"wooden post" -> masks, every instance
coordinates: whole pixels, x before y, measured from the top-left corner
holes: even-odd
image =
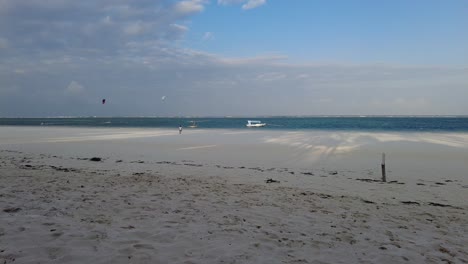
[[[381,165],[382,175],[382,182],[386,182],[386,176],[385,161],[385,153],[382,153],[382,161]]]

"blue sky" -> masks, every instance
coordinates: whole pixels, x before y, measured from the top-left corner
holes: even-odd
[[[468,2],[462,1],[314,1],[307,0],[286,1],[275,0],[254,9],[244,10],[236,6],[222,6],[212,3],[206,6],[205,10],[190,20],[191,30],[183,44],[192,48],[227,56],[238,57],[247,57],[262,54],[284,54],[294,61],[311,62],[390,63],[411,64],[465,64],[468,59],[468,35],[466,30],[468,26]],[[208,41],[200,41],[206,32],[211,32],[212,38]]]
[[[468,115],[468,39],[468,1],[399,1],[225,0],[48,0],[0,0],[0,116],[170,116],[179,115],[204,116],[243,115],[340,115],[344,114],[413,115]],[[102,98],[108,99],[104,108],[100,103]],[[159,99],[166,95],[164,102]]]

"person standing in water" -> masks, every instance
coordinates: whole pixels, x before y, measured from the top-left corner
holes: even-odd
[[[183,133],[182,132],[182,127],[183,126],[179,125],[179,134]]]

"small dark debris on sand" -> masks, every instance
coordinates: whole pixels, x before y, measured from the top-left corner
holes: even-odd
[[[406,183],[395,181],[390,181],[386,183],[390,184],[404,184]]]
[[[21,165],[19,166],[21,169],[34,170],[42,166],[33,166],[29,164],[25,164],[27,165]]]
[[[361,198],[362,202],[370,204],[375,204],[375,202],[363,199],[362,200]]]
[[[9,213],[15,213],[20,211],[21,209],[22,208],[14,207],[9,207],[7,208],[6,208],[2,211]]]
[[[269,183],[280,183],[280,181],[276,180],[269,178],[271,179],[268,179],[264,182]]]
[[[379,180],[365,178],[361,179],[357,178],[359,179],[355,179],[359,181],[370,182],[382,182]]]
[[[315,175],[311,172],[303,172],[300,174],[307,175],[313,175],[311,176]]]
[[[452,254],[448,249],[441,246],[439,248],[440,253],[441,252],[447,254],[452,255]]]
[[[70,169],[68,168],[64,168],[51,165],[49,167],[57,171],[70,172],[74,172],[78,170],[71,168]]]
[[[124,161],[122,160],[117,160],[116,163],[120,163]]]
[[[339,173],[336,171],[333,171],[329,172],[329,175],[336,175]]]
[[[401,201],[402,204],[413,205],[420,205],[420,203],[419,202],[409,201]]]
[[[166,164],[175,165],[179,165],[175,162],[165,161],[159,161],[161,162],[156,162],[156,164]]]
[[[102,158],[98,157],[94,157],[89,159],[91,161],[97,162],[102,161]]]
[[[441,185],[447,185],[445,183],[437,182],[434,184]]]
[[[321,193],[309,192],[301,192],[300,195],[305,195],[303,196],[310,195],[318,196],[319,198],[326,199],[332,198],[333,196],[326,194]]]
[[[421,185],[422,186],[427,185],[423,183],[417,183],[417,185]]]
[[[198,167],[202,167],[204,165],[200,164],[197,164],[187,163],[182,164],[186,166]]]
[[[458,209],[459,209],[461,208],[450,205],[437,203],[433,202],[429,202],[428,205],[432,206],[441,207],[448,207]]]
[[[123,227],[120,228],[124,229],[134,229],[135,227],[131,225]]]
[[[402,185],[406,183],[402,182],[394,181],[384,182],[383,181],[374,179],[366,178],[359,178],[355,180],[366,182],[376,182],[381,183],[394,184],[398,184]]]

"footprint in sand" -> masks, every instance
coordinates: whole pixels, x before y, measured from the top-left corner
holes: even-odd
[[[50,247],[46,249],[49,257],[51,259],[57,259],[61,254],[62,256],[64,251],[63,248],[51,247]]]

